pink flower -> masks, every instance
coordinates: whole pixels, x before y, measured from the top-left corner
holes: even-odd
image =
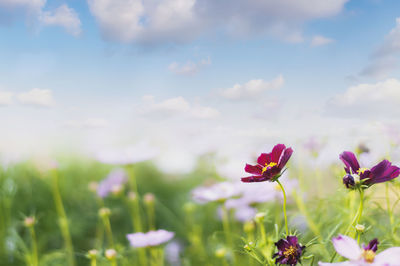
[[[205,203],[209,202],[220,201],[222,202],[228,199],[239,195],[241,191],[238,188],[234,183],[228,182],[220,182],[222,183],[218,183],[211,186],[203,186],[195,188],[192,192],[192,196],[193,200],[199,203]]]
[[[146,233],[144,233],[140,232],[126,235],[127,238],[130,243],[131,246],[139,248],[144,247],[157,246],[167,242],[173,238],[174,237],[174,233],[161,229],[160,230],[154,231],[150,231]]]
[[[319,262],[319,266],[337,265],[350,266],[366,266],[370,265],[377,266],[400,266],[400,247],[395,247],[389,248],[383,251],[378,254],[376,254],[378,242],[377,239],[372,240],[367,246],[359,247],[356,240],[344,235],[340,235],[332,240],[334,247],[338,254],[350,260],[348,261],[336,263],[327,263]]]
[[[116,190],[121,190],[123,186],[128,180],[127,174],[126,174],[124,170],[120,169],[115,169],[103,180],[100,183],[97,188],[97,195],[102,198],[103,198],[107,197],[110,193]]]
[[[274,181],[280,177],[283,169],[292,155],[293,151],[290,147],[288,148],[283,144],[277,144],[270,153],[263,153],[258,157],[257,162],[258,164],[254,165],[246,164],[245,169],[246,173],[253,174],[250,176],[241,178],[241,181],[246,183],[253,182]]]

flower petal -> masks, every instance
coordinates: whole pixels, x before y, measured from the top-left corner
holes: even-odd
[[[292,148],[287,148],[283,153],[279,161],[279,165],[278,166],[281,170],[284,166],[285,167],[286,164],[290,158],[293,152]]]
[[[270,163],[271,161],[271,153],[263,153],[258,157],[257,162],[257,163],[263,166],[265,166],[265,165]]]
[[[341,155],[340,153],[340,158],[343,162],[345,164],[346,168],[345,168],[347,173],[350,173],[350,169],[354,172],[352,173],[357,173],[357,170],[359,170],[360,166],[356,157],[353,152],[348,151],[344,151]]]
[[[252,165],[246,164],[245,168],[244,170],[248,173],[258,175],[262,175],[262,167],[259,165]]]
[[[371,169],[372,176],[371,179],[366,182],[368,184],[373,184],[388,181],[397,177],[400,173],[400,169],[396,166],[392,166],[390,162],[387,160],[383,160]]]
[[[275,145],[271,153],[271,161],[277,163],[278,163],[283,151],[287,148],[286,147],[284,144],[279,144]]]
[[[337,253],[346,258],[352,260],[356,260],[360,258],[362,252],[356,241],[356,240],[344,235],[339,235],[339,236],[335,238],[334,237],[332,241],[335,249]]]
[[[375,252],[377,251],[379,242],[377,238],[374,238],[374,239],[370,241],[368,245],[363,248],[366,250],[371,250]]]
[[[346,262],[331,263],[319,262],[318,265],[321,266],[337,265],[346,266],[359,266],[359,264],[358,263],[354,263],[349,261],[344,261]]]
[[[376,255],[375,259],[374,260],[374,264],[372,265],[382,266],[380,265],[391,266],[396,266],[400,265],[400,247],[391,247],[393,248],[389,248]]]
[[[253,182],[262,182],[270,179],[268,177],[258,176],[248,176],[250,177],[245,177],[241,178],[241,181],[246,183]]]
[[[296,246],[298,243],[298,238],[295,236],[287,236],[287,239],[288,243],[292,246]]]

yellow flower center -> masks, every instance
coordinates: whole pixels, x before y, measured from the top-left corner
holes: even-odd
[[[263,167],[262,172],[263,173],[274,166],[275,166],[278,164],[274,162],[270,162],[269,164],[265,164],[265,167]]]
[[[374,251],[370,250],[365,250],[362,252],[362,256],[366,262],[371,263],[374,261],[375,255],[376,255]]]
[[[366,171],[370,169],[367,168],[361,168],[357,170],[357,174],[360,175],[364,173]]]
[[[295,257],[297,249],[294,246],[290,246],[290,247],[286,249],[283,253],[284,257],[287,258],[291,257]]]

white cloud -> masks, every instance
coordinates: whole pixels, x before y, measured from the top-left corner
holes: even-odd
[[[46,2],[46,0],[0,0],[0,7],[3,7],[9,9],[24,9],[28,11],[34,12],[38,12],[42,9]]]
[[[146,42],[157,41],[161,39],[168,41],[170,38],[176,41],[186,39],[189,34],[195,30],[193,8],[196,0],[181,0],[159,1],[124,0],[88,0],[91,13],[96,17],[102,31],[104,38],[125,42],[137,41]]]
[[[186,99],[181,96],[167,99],[158,103],[154,101],[154,97],[147,95],[142,98],[143,104],[141,111],[142,114],[155,116],[158,117],[162,117],[178,115],[186,116],[191,118],[206,119],[212,119],[217,117],[220,115],[219,111],[211,107],[199,105],[193,105],[189,103]]]
[[[58,26],[62,27],[70,34],[74,36],[80,35],[81,31],[81,22],[77,14],[74,9],[70,8],[65,4],[64,4],[51,11],[43,11],[39,17],[39,21],[43,23],[43,25],[52,26]]]
[[[75,10],[64,4],[53,10],[45,11],[46,0],[0,0],[0,24],[4,23],[8,24],[19,16],[30,18],[27,23],[32,26],[37,22],[44,26],[58,26],[62,27],[70,34],[77,37],[81,32],[81,22]],[[5,8],[5,12],[1,11]]]
[[[198,37],[205,33],[225,32],[232,35],[241,35],[268,34],[292,42],[299,42],[303,40],[301,27],[305,22],[315,19],[333,16],[341,11],[348,0],[331,0],[327,1],[313,0],[253,0],[249,1],[241,0],[224,1],[206,0],[180,0],[158,1],[152,0],[148,1],[134,0],[88,0],[91,13],[95,16],[100,26],[104,38],[121,42],[150,43],[156,44],[187,41]]]
[[[314,36],[311,41],[311,46],[321,46],[326,45],[333,42],[334,40],[323,36],[317,35],[318,36]]]
[[[225,89],[220,89],[219,92],[221,96],[227,99],[232,100],[245,100],[252,99],[258,97],[268,90],[278,89],[282,87],[284,83],[284,79],[282,75],[280,75],[274,79],[270,81],[265,81],[261,79],[251,80],[244,84],[235,84],[233,87]]]
[[[107,127],[109,126],[109,122],[106,120],[102,118],[87,118],[89,119],[81,120],[70,120],[65,123],[66,126],[76,128],[102,128]]]
[[[203,67],[211,64],[211,60],[210,57],[205,58],[207,59],[203,59],[196,63],[189,61],[184,64],[182,64],[175,62],[171,63],[168,67],[169,70],[174,73],[180,75],[192,75],[196,73]]]
[[[41,106],[46,107],[50,107],[55,105],[55,102],[53,98],[52,92],[53,91],[44,89],[35,88],[27,92],[17,94],[17,98],[20,103],[26,105]]]
[[[0,106],[7,105],[9,105],[13,103],[13,93],[5,91],[0,91]]]
[[[337,95],[330,100],[327,107],[333,112],[337,112],[339,115],[344,114],[348,115],[349,114],[358,116],[361,115],[381,115],[382,113],[394,115],[394,114],[399,112],[398,107],[400,103],[400,81],[396,79],[388,79],[384,81],[371,84],[361,84],[350,87],[342,94]]]
[[[391,71],[397,67],[398,57],[400,53],[400,18],[396,18],[396,26],[389,33],[385,38],[384,42],[372,53],[371,59],[368,65],[361,71],[361,75],[374,77],[377,78],[383,78],[387,76]]]
[[[196,106],[192,108],[191,113],[193,117],[203,119],[212,119],[218,117],[220,114],[220,112],[214,108],[201,106]]]

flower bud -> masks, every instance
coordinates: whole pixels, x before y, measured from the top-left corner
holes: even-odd
[[[115,259],[117,255],[117,251],[114,249],[107,249],[105,252],[105,257],[109,260],[113,260]]]
[[[128,199],[133,202],[134,201],[138,200],[137,199],[137,194],[135,192],[131,191],[128,193]]]
[[[219,248],[215,251],[215,255],[217,258],[221,258],[225,257],[225,256],[227,252],[225,248]]]
[[[357,224],[356,226],[355,224],[355,228],[358,233],[363,233],[365,230],[365,226],[361,224]]]
[[[155,199],[155,195],[151,193],[146,193],[143,198],[145,204],[150,205],[154,203]]]
[[[89,250],[87,254],[87,257],[90,259],[95,259],[98,255],[99,251],[98,253],[98,250],[94,249],[90,250]]]
[[[35,217],[31,216],[28,216],[30,217],[26,217],[24,220],[24,223],[25,227],[29,228],[34,226],[36,222],[36,221]]]
[[[195,204],[191,202],[188,202],[184,204],[183,208],[186,213],[193,213],[196,207],[196,205]]]
[[[248,221],[244,223],[243,228],[244,232],[248,234],[249,233],[250,233],[254,232],[255,228],[255,225],[253,221]]]
[[[264,212],[259,212],[261,213],[257,213],[255,216],[255,221],[259,223],[263,222],[266,215],[266,213]]]
[[[121,195],[121,194],[123,190],[123,186],[121,185],[115,185],[111,187],[111,192],[114,196],[118,196]]]
[[[89,183],[88,186],[88,190],[94,193],[98,192],[97,191],[98,186],[98,182],[93,181]]]
[[[98,210],[100,211],[98,213],[100,217],[105,218],[110,216],[111,212],[112,211],[108,208],[104,207]]]

